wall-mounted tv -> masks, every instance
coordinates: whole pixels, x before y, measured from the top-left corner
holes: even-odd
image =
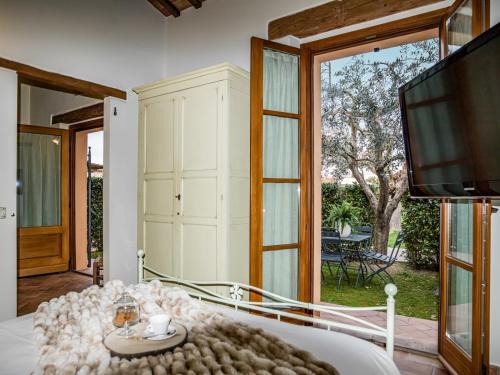
[[[400,88],[401,112],[410,190],[412,197],[500,197],[500,23],[481,35]]]

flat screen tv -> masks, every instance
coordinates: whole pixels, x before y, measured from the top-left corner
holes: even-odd
[[[400,100],[410,191],[412,197],[500,197],[500,23],[484,33],[400,88]]]

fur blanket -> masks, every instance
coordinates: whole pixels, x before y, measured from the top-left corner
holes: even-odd
[[[102,289],[94,285],[80,293],[71,293],[41,304],[34,316],[34,336],[39,349],[39,362],[33,374],[185,374],[274,374],[278,375],[299,374],[339,374],[331,365],[316,360],[310,353],[298,349],[265,332],[234,321],[214,311],[207,305],[190,298],[186,292],[178,288],[169,288],[156,281],[127,287],[120,281],[110,281]],[[141,319],[146,320],[151,315],[163,312],[170,314],[174,320],[185,325],[189,331],[188,340],[183,346],[161,355],[129,360],[111,356],[103,343],[104,337],[115,328],[112,323],[112,303],[127,289],[141,304]]]

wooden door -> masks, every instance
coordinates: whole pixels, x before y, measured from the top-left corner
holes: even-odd
[[[303,94],[306,59],[301,57],[302,50],[252,37],[251,64],[251,212],[250,235],[250,280],[253,285],[289,298],[311,301],[311,267],[309,215],[310,207],[309,197],[310,175],[309,159],[311,150],[308,146],[309,130],[306,126],[306,102]],[[260,300],[260,295],[252,294],[252,300]]]
[[[178,174],[178,193],[176,203],[177,215],[179,219],[176,235],[177,243],[175,247],[179,252],[177,259],[177,265],[180,272],[180,277],[189,280],[210,281],[217,280],[222,270],[218,270],[219,264],[225,259],[218,259],[219,250],[222,245],[221,210],[223,197],[222,192],[222,180],[220,172],[223,158],[222,125],[223,116],[222,103],[224,86],[218,82],[184,90],[179,93],[179,108],[177,142],[180,146],[178,150],[177,166]]]
[[[69,267],[69,147],[67,130],[43,127],[19,125],[18,129],[17,198],[18,256],[18,276],[22,277],[48,273],[68,271]]]
[[[488,314],[487,309],[487,299],[486,278],[487,272],[489,227],[491,208],[489,204],[465,200],[445,203],[442,207],[441,249],[441,302],[440,325],[440,339],[439,352],[443,359],[460,374],[480,374],[483,362],[483,353],[487,353],[488,337],[485,318]]]
[[[439,357],[452,369],[461,374],[480,374],[487,370],[489,362],[489,286],[488,276],[491,205],[478,201],[448,201],[441,205],[441,290],[439,336]],[[441,48],[441,57],[446,57],[477,36],[486,29],[485,2],[476,0],[456,0],[448,14],[442,21],[440,30]]]

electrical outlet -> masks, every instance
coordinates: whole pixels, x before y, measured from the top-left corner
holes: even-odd
[[[6,207],[0,207],[0,219],[6,219],[6,216],[7,212]]]

